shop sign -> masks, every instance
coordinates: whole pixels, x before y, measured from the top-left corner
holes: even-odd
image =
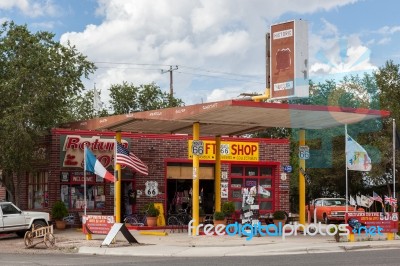
[[[62,167],[83,167],[84,155],[84,148],[87,144],[91,150],[95,155],[96,157],[106,168],[113,165],[114,148],[115,140],[111,138],[101,138],[98,136],[84,137],[77,135],[66,135],[61,138],[65,137],[64,141],[61,140],[61,157]],[[128,143],[126,140],[122,140],[122,145],[126,148],[128,148]]]
[[[221,148],[220,150],[221,160],[226,161],[259,161],[259,143],[255,142],[239,142],[225,141],[221,141]],[[204,150],[203,154],[199,156],[199,160],[216,160],[216,145],[215,141],[207,140],[203,140]],[[193,159],[193,151],[189,148],[188,155],[189,159]],[[188,140],[188,147],[192,147],[193,140]]]
[[[228,198],[228,182],[221,182],[221,198],[226,198],[224,199]]]
[[[377,228],[381,228],[380,232],[385,233],[397,233],[398,229],[399,213],[395,212],[384,212],[386,213],[378,212],[347,212],[346,215],[346,220],[349,226],[349,230],[354,233],[359,233],[369,228]],[[371,230],[369,229],[369,234],[371,234]]]
[[[158,195],[159,193],[158,186],[158,182],[156,181],[146,181],[145,186],[145,195],[150,197],[154,197]]]
[[[94,215],[83,215],[82,217],[83,229],[83,233],[86,234],[90,233],[91,234],[96,234],[107,235],[115,222],[115,218],[114,216]]]
[[[291,173],[292,171],[293,170],[291,165],[284,165],[283,167],[283,171],[286,173]]]

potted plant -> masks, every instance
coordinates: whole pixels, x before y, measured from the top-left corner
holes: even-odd
[[[199,209],[199,218],[200,222],[199,220],[200,223],[204,223],[205,217],[206,215],[204,210],[201,206]]]
[[[145,206],[146,211],[146,218],[147,226],[157,226],[157,220],[160,213],[160,211],[155,207],[154,203],[150,203]]]
[[[66,222],[62,219],[68,215],[68,210],[66,206],[63,202],[59,200],[54,203],[51,214],[56,223],[56,228],[59,229],[65,229],[66,225]]]
[[[221,210],[225,215],[227,217],[231,217],[232,215],[235,211],[235,206],[233,202],[229,201],[225,202],[224,202],[222,206]]]
[[[216,211],[218,212],[214,212],[213,217],[214,226],[218,225],[219,224],[225,224],[225,214],[222,212]]]
[[[280,226],[279,225],[280,222],[283,226],[285,224],[287,217],[286,212],[281,210],[278,210],[273,213],[273,221],[276,226]]]

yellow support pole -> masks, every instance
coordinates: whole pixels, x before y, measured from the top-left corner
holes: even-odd
[[[116,164],[117,180],[116,180],[114,185],[115,187],[115,209],[116,223],[120,223],[121,221],[121,168],[120,164]],[[121,132],[119,131],[117,132],[116,133],[116,141],[119,143],[121,143],[122,138],[121,136]]]
[[[306,206],[305,199],[305,178],[300,169],[301,167],[305,172],[305,160],[299,158],[299,223],[301,224],[305,224],[305,204]],[[300,128],[299,133],[299,146],[305,146],[305,130]]]
[[[193,225],[196,229],[199,223],[199,167],[199,156],[194,154],[193,155],[193,187],[192,191],[193,195],[192,202],[192,216],[194,220],[194,221]],[[193,141],[199,140],[200,124],[197,122],[193,124]],[[195,236],[197,230],[193,230],[193,235]]]
[[[216,136],[216,148],[215,171],[215,211],[221,211],[221,159],[220,152],[221,140],[221,136]]]
[[[387,240],[394,240],[395,238],[395,233],[387,233]]]

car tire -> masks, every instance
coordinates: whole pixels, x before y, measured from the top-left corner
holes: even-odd
[[[34,228],[36,229],[47,226],[46,222],[45,222],[41,220],[37,220],[33,221]]]
[[[330,222],[330,221],[327,216],[328,215],[324,215],[323,219],[325,224],[329,224]]]

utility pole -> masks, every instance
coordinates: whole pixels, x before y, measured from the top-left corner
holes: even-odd
[[[172,103],[173,93],[173,71],[178,69],[178,66],[177,65],[173,68],[171,65],[169,70],[161,70],[162,75],[163,74],[169,72],[170,74],[170,104]]]

